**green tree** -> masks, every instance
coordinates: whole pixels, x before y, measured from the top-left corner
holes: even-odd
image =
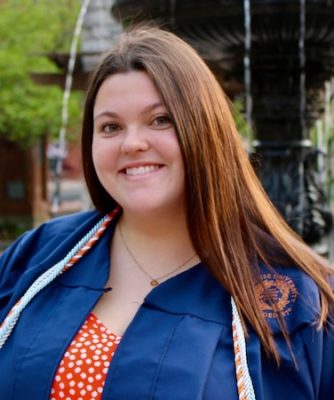
[[[61,122],[61,109],[63,92],[61,88],[54,86],[42,86],[33,82],[30,77],[31,72],[57,72],[57,67],[48,59],[47,55],[53,52],[69,52],[72,37],[80,5],[80,0],[4,0],[0,5],[0,135],[23,145],[29,145],[43,135],[56,136],[59,130]],[[76,126],[80,115],[81,93],[72,93],[69,108],[70,119],[69,128]]]

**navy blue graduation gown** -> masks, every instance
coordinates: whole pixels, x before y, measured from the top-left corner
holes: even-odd
[[[149,293],[125,333],[111,363],[103,393],[103,400],[238,400],[231,325],[231,297],[201,263],[189,270],[165,281]],[[0,352],[0,400],[21,399],[49,400],[52,383],[59,364],[67,348],[92,309],[104,292],[109,270],[109,242],[116,223],[112,223],[95,247],[76,264],[39,293],[24,310],[13,332]],[[319,295],[317,287],[310,278],[296,268],[276,267],[274,272],[263,271],[262,278],[283,311],[297,365],[293,359],[279,327],[276,316],[265,302],[265,293],[255,287],[262,302],[263,310],[274,333],[281,359],[280,367],[265,355],[257,335],[250,329],[247,341],[247,354],[250,372],[257,400],[334,400],[334,328],[317,329],[316,323],[319,310]],[[97,212],[88,212],[55,219],[22,236],[0,258],[0,322],[37,277],[61,259],[101,217]]]

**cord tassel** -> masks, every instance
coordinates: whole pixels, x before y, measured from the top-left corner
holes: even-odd
[[[235,299],[231,298],[233,320],[232,321],[232,328],[234,349],[235,359],[235,365],[239,398],[239,400],[254,400],[256,399],[254,390],[248,367],[247,358],[245,337],[239,314],[234,300]]]

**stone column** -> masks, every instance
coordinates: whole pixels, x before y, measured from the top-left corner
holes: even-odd
[[[81,50],[84,71],[91,71],[98,61],[102,53],[103,53],[109,49],[113,40],[122,30],[121,26],[113,17],[110,11],[114,1],[112,0],[95,0],[90,3],[85,19],[83,27]]]

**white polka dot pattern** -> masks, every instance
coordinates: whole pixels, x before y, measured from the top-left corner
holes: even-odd
[[[96,318],[94,314],[90,314],[67,350],[57,370],[52,387],[50,400],[96,400],[101,399],[104,384],[110,363],[121,337],[115,335],[109,330]]]

